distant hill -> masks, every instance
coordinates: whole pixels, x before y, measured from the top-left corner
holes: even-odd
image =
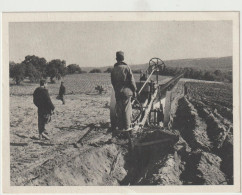
[[[176,67],[183,68],[187,67],[192,68],[204,70],[216,70],[227,71],[232,70],[232,64],[233,64],[232,60],[232,56],[227,56],[229,57],[211,58],[204,58],[188,59],[184,59],[170,60],[164,61],[166,66],[169,67]],[[146,70],[148,66],[148,63],[144,63],[146,64],[130,65],[132,69],[133,70]],[[95,67],[80,67],[84,70],[88,72],[94,68]],[[104,67],[97,67],[102,70],[100,71],[104,71],[109,67],[113,67],[111,66],[106,66]]]
[[[208,58],[192,59],[176,60],[172,60],[165,62],[166,65],[172,67],[182,67],[180,68],[188,67],[195,68],[203,70],[214,70],[218,69],[223,70],[232,70],[232,64],[233,64],[232,60],[232,56],[228,56],[230,57],[212,58]]]

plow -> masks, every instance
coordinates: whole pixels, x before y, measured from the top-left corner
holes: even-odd
[[[161,59],[157,58],[153,58],[149,61],[149,65],[146,71],[142,74],[139,82],[135,82],[138,90],[137,94],[137,98],[132,98],[131,102],[132,104],[132,128],[127,132],[130,144],[132,150],[134,150],[134,147],[144,147],[152,145],[159,144],[166,142],[175,141],[178,137],[170,132],[164,131],[159,131],[162,129],[167,129],[170,118],[171,95],[171,91],[178,82],[183,75],[183,74],[177,75],[164,84],[159,84],[159,74],[165,67],[165,63]],[[110,114],[111,124],[116,124],[115,109],[115,96],[114,91],[112,93],[110,107]],[[163,135],[158,139],[146,141],[143,141],[144,136],[150,130],[159,132]],[[152,80],[152,76],[155,76],[155,80]]]

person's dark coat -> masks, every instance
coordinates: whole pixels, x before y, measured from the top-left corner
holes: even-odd
[[[66,90],[64,85],[61,85],[59,91],[59,96],[61,97],[65,94]]]
[[[55,108],[51,100],[47,89],[42,87],[38,87],[34,92],[33,96],[33,100],[34,104],[38,107],[38,112],[40,113],[47,114],[51,114],[51,110],[52,112]]]

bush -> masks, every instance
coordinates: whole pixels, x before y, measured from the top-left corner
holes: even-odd
[[[93,69],[89,72],[92,73],[101,73],[103,72],[99,69],[95,69],[97,68]]]
[[[141,72],[141,70],[132,70],[132,73],[135,74],[140,74]]]
[[[70,74],[78,73],[82,73],[82,69],[77,65],[75,64],[71,64],[67,66],[67,73]]]
[[[42,75],[43,74],[39,71],[30,63],[31,64],[24,64],[25,68],[25,77],[28,77],[31,83],[32,82],[38,82],[40,79]]]
[[[16,85],[18,85],[22,82],[20,81],[23,81],[25,77],[25,65],[23,64],[17,64],[13,66],[12,66],[10,70],[10,77],[13,78],[14,82],[15,80]]]
[[[55,59],[51,61],[47,64],[46,70],[47,76],[49,76],[52,83],[55,81],[52,79],[57,78],[59,80],[63,76],[66,74],[66,63],[63,59],[62,61],[59,59]]]
[[[105,73],[111,73],[113,69],[114,68],[109,68],[111,67],[107,68],[104,72]]]
[[[22,63],[26,65],[26,71],[27,71],[25,76],[27,77],[29,76],[28,69],[32,69],[29,71],[34,71],[34,75],[37,75],[41,77],[45,77],[47,76],[46,74],[46,70],[47,62],[45,58],[41,58],[37,56],[33,55],[32,56],[28,55],[27,55]],[[38,70],[38,74],[37,72]],[[32,74],[31,72],[30,74]]]

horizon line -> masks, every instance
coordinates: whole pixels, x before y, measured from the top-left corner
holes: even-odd
[[[160,59],[165,62],[167,61],[171,61],[186,60],[194,60],[205,59],[209,59],[224,58],[233,57],[233,55],[228,55],[230,56],[213,57],[209,57],[193,58],[184,58],[172,59],[164,60]],[[77,64],[79,67],[84,68],[94,68],[97,66],[81,66]],[[150,62],[146,62],[146,63],[133,64],[129,64],[129,66],[143,65],[148,63]],[[99,68],[107,67],[111,67],[114,65],[111,65],[107,66],[100,66]],[[149,59],[155,58],[153,57]]]

